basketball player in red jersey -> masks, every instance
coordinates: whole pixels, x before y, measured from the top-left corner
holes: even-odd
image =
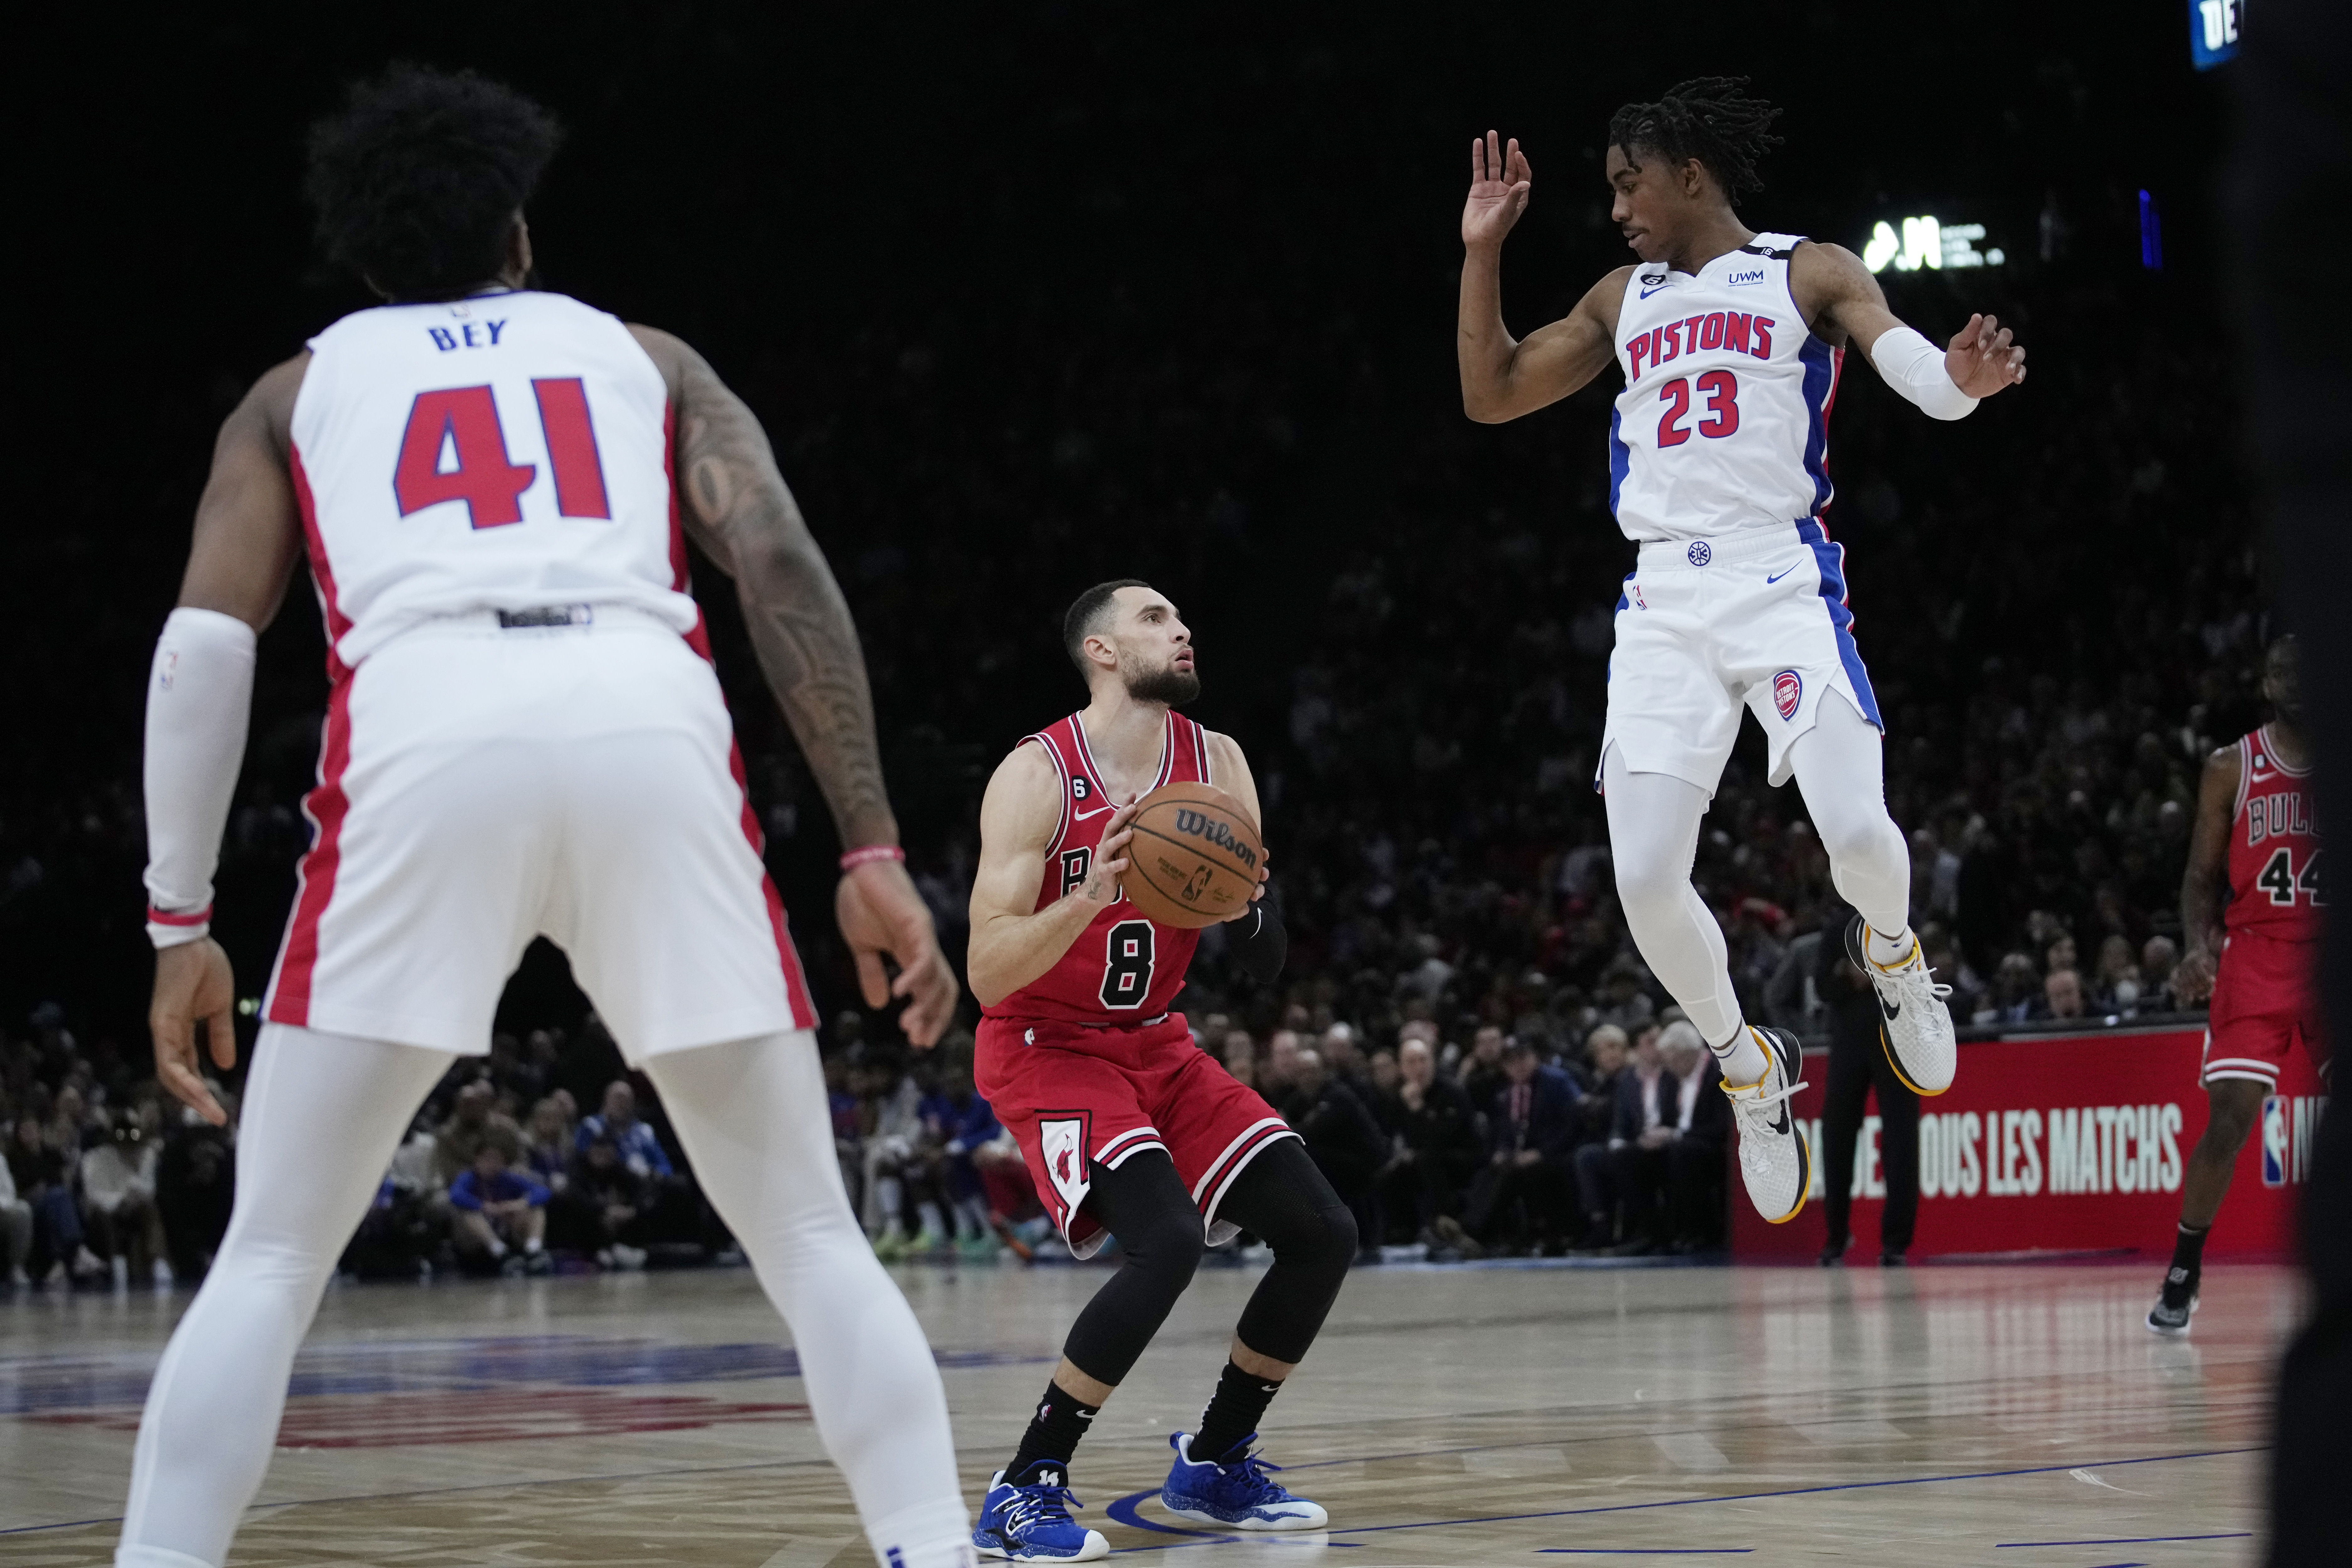
[[[1177,1515],[1235,1530],[1319,1528],[1326,1511],[1276,1484],[1248,1447],[1264,1410],[1314,1340],[1356,1254],[1355,1221],[1281,1117],[1194,1044],[1182,1016],[1170,1012],[1200,933],[1145,920],[1119,890],[1135,801],[1163,784],[1201,781],[1226,792],[1255,820],[1260,803],[1242,748],[1173,711],[1200,691],[1190,633],[1167,598],[1139,581],[1121,580],[1089,588],[1066,616],[1065,647],[1091,689],[1088,707],[1025,739],[999,766],[984,795],[967,973],[983,1009],[974,1065],[977,1086],[1020,1144],[1041,1198],[1076,1255],[1087,1258],[1115,1234],[1122,1263],[1073,1324],[1063,1358],[1010,1464],[992,1480],[973,1540],[984,1555],[1019,1561],[1085,1561],[1107,1554],[1105,1538],[1069,1518],[1068,1467],[1078,1438],[1156,1332],[1209,1247],[1245,1227],[1269,1244],[1276,1258],[1242,1315],[1222,1379],[1196,1432],[1171,1436],[1177,1454],[1161,1501]],[[1261,982],[1278,974],[1287,940],[1261,893],[1226,925],[1228,952]]]
[[[274,618],[307,543],[329,636],[330,700],[319,786],[304,802],[316,830],[247,1081],[234,1213],[214,1265],[159,1363],[137,1440],[117,1568],[217,1568],[270,1460],[293,1358],[336,1262],[418,1105],[457,1058],[485,1052],[499,989],[535,934],[558,941],[626,1054],[656,1085],[702,1184],[792,1326],[820,1436],[849,1482],[877,1559],[893,1568],[958,1568],[972,1557],[942,1387],[919,1324],[860,1233],[835,1163],[808,995],[761,855],[729,720],[686,576],[685,532],[736,580],[751,641],[850,850],[835,903],[873,1005],[903,996],[909,1037],[930,1043],[952,1014],[957,987],[898,852],[856,627],[749,409],[678,340],[528,286],[532,253],[520,210],[559,140],[556,124],[530,100],[481,79],[396,68],[313,130],[309,185],[330,258],[356,270],[388,302],[342,318],[261,379],[220,431],[178,603],[160,639],[148,694],[145,763],[157,1077],[208,1121],[225,1121],[196,1066],[197,1025],[218,1068],[235,1063],[230,962],[208,933],[213,875],[244,748],[257,634]]]
[[[2187,1162],[2176,1250],[2147,1325],[2158,1333],[2186,1333],[2198,1299],[2202,1246],[2231,1183],[2236,1160],[2290,1051],[2299,1047],[2327,1073],[2315,971],[2322,917],[2321,841],[2311,785],[2311,751],[2304,726],[2296,640],[2287,635],[2268,648],[2263,690],[2275,714],[2270,722],[2212,753],[2205,765],[2181,897],[2183,928],[2189,947],[2176,973],[2175,990],[2184,1003],[2211,994],[2200,1079],[2209,1099],[2209,1123]]]

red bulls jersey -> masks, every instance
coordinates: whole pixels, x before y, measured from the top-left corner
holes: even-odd
[[[1199,936],[1198,931],[1156,924],[1123,898],[1099,912],[1050,971],[983,1012],[992,1016],[1134,1026],[1163,1016],[1181,986]],[[1118,807],[1092,759],[1081,718],[1074,714],[1024,740],[1041,746],[1055,769],[1062,794],[1062,818],[1048,847],[1035,909],[1043,910],[1078,888],[1089,874],[1105,824]],[[1168,716],[1161,761],[1152,787],[1184,782],[1213,784],[1205,731],[1172,710]]]
[[[2231,933],[2251,931],[2285,941],[2315,941],[2320,935],[2322,849],[2309,768],[2290,769],[2272,752],[2266,725],[2239,740],[2241,779],[2230,837],[2228,865],[2231,896],[2224,913],[2225,929]]]

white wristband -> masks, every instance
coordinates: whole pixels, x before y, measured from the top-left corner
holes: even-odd
[[[1880,335],[1871,348],[1869,356],[1885,383],[1934,418],[1957,421],[1973,412],[1980,400],[1965,394],[1952,380],[1945,366],[1945,353],[1913,328],[1898,326]]]
[[[194,942],[208,934],[215,871],[248,731],[257,637],[253,628],[233,616],[183,606],[171,614],[157,644],[148,692],[143,775],[150,858],[144,879],[149,897],[148,935],[158,948]]]

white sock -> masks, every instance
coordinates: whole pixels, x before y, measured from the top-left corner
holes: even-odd
[[[1710,1042],[1709,1047],[1721,1067],[1726,1082],[1736,1087],[1751,1086],[1764,1077],[1770,1064],[1751,1030],[1742,1022],[1728,1039],[1719,1044]]]
[[[1879,927],[1865,919],[1866,931],[1865,944],[1867,955],[1873,963],[1886,966],[1893,966],[1907,959],[1916,942],[1916,939],[1906,921],[1896,924],[1895,936],[1883,934]]]
[[[543,1238],[534,1237],[527,1239],[524,1245],[525,1254],[535,1254],[543,1249]]]
[[[489,1243],[488,1248],[489,1256],[494,1258],[503,1258],[509,1249],[502,1240],[493,1237]]]
[[[866,1535],[880,1568],[968,1568],[976,1562],[971,1537],[971,1519],[961,1496],[902,1509],[867,1527]]]

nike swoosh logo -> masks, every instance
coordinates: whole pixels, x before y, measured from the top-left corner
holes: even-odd
[[[1776,583],[1783,578],[1795,569],[1793,565],[1785,569],[1780,574],[1769,576],[1766,580],[1769,584]]]
[[[1780,1113],[1777,1123],[1771,1129],[1777,1134],[1787,1136],[1791,1131],[1791,1123],[1785,1101],[1781,1105]]]
[[[1094,809],[1090,811],[1074,812],[1074,819],[1081,821],[1088,819],[1094,816],[1102,815],[1114,809],[1113,807],[1106,806]]]
[[[1880,1002],[1885,1016],[1890,1021],[1896,1019],[1901,1012],[1901,1005],[1889,1003],[1882,995]]]
[[[1654,288],[1644,289],[1639,295],[1639,299],[1644,300],[1667,288],[1671,287],[1671,284],[1661,284]]]

